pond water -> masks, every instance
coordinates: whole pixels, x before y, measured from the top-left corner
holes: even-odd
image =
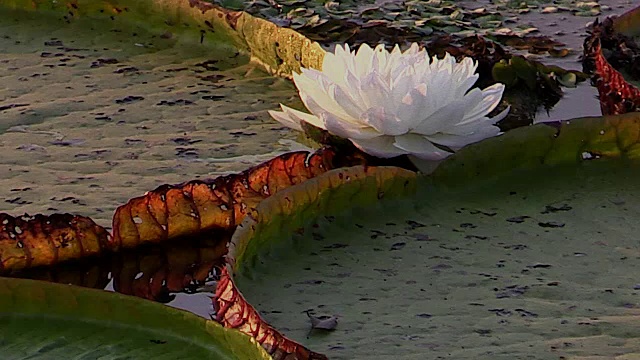
[[[567,48],[575,50],[572,54],[563,58],[554,58],[546,57],[541,60],[546,64],[559,66],[569,70],[577,70],[582,71],[582,65],[580,59],[582,52],[582,45],[586,35],[587,26],[594,21],[595,17],[574,16],[566,12],[543,14],[534,11],[519,15],[521,21],[530,24],[539,29],[539,34],[549,36],[565,44]],[[565,95],[557,105],[547,113],[543,110],[537,114],[536,122],[564,120],[584,116],[598,116],[602,114],[597,99],[597,90],[586,81],[574,89],[563,88]],[[603,11],[599,18],[602,19],[607,16],[619,15],[635,7],[632,0],[600,0],[599,4],[609,9]],[[479,6],[487,1],[476,1],[474,6]]]

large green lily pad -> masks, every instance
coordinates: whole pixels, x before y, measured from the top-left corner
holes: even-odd
[[[132,297],[96,290],[31,280],[0,278],[0,351],[3,359],[11,360],[26,359],[168,359],[270,359],[267,353],[251,338],[234,330],[223,328],[218,324],[189,313]]]
[[[14,214],[64,211],[88,215],[102,225],[108,225],[116,206],[161,184],[182,182],[193,178],[210,177],[247,168],[292,149],[286,141],[294,136],[268,117],[267,111],[296,96],[295,88],[288,80],[269,75],[261,63],[278,72],[287,72],[302,62],[313,63],[313,44],[290,30],[280,30],[272,24],[245,14],[225,11],[197,1],[5,1],[0,5],[0,144],[4,152],[0,166],[0,210]],[[275,49],[279,35],[299,45]]]
[[[263,216],[252,239],[259,239],[258,249],[249,249],[236,265],[236,280],[241,291],[269,322],[287,336],[333,359],[376,358],[422,359],[427,358],[481,359],[622,357],[632,358],[640,355],[638,297],[640,286],[635,271],[638,255],[638,203],[640,164],[637,160],[640,118],[636,113],[618,117],[576,119],[556,126],[543,124],[512,131],[499,137],[471,146],[449,159],[431,176],[418,181],[417,193],[403,200],[381,201],[378,205],[356,206],[367,195],[334,189],[343,198],[332,207],[322,206],[310,196],[306,201],[292,201],[287,208]],[[334,331],[312,330],[306,311],[313,316],[337,316],[338,324]],[[352,204],[348,212],[339,212],[339,204]],[[303,184],[288,193],[310,191]]]

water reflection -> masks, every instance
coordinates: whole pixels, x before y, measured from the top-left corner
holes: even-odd
[[[210,293],[202,293],[213,289],[216,273],[215,269],[224,263],[224,256],[227,251],[227,244],[233,232],[215,232],[201,235],[197,237],[183,238],[164,244],[143,246],[139,248],[98,258],[94,258],[62,264],[54,267],[36,268],[12,274],[13,277],[27,278],[107,290],[168,304],[174,307],[181,308],[206,317],[211,313]]]
[[[534,123],[564,120],[581,117],[597,116],[601,116],[600,104],[597,98],[598,94],[597,89],[589,84],[589,80],[574,88],[563,88],[564,96],[553,108],[548,111],[539,111],[536,115]]]

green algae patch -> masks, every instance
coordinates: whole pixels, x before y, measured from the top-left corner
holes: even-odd
[[[0,278],[0,350],[4,359],[52,359],[73,358],[130,359],[211,359],[264,360],[271,358],[253,339],[234,330],[226,329],[216,323],[189,313],[137,298],[96,290],[31,280]]]
[[[540,359],[625,356],[631,357],[640,355],[637,299],[639,286],[634,271],[638,251],[637,238],[640,209],[638,203],[640,164],[637,160],[638,114],[613,117],[576,119],[560,124],[542,124],[514,131],[466,148],[443,163],[431,177],[418,178],[416,194],[390,201],[383,199],[375,205],[332,214],[290,197],[282,217],[272,223],[270,218],[253,224],[255,232],[245,243],[258,239],[256,251],[249,249],[241,264],[236,263],[236,280],[246,299],[260,311],[265,320],[291,338],[334,359],[395,357],[400,358],[511,359],[532,356]],[[336,317],[339,325],[332,331],[311,330],[309,315]],[[300,213],[314,213],[299,221]]]

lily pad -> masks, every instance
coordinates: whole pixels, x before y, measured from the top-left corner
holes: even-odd
[[[514,27],[513,22],[521,22],[518,16],[532,11],[541,14],[550,14],[558,12],[565,12],[569,15],[586,16],[597,16],[605,8],[594,2],[586,2],[571,0],[562,1],[554,9],[547,9],[548,1],[443,1],[420,1],[414,0],[401,2],[389,1],[381,2],[373,0],[357,1],[323,1],[311,0],[305,1],[275,0],[265,1],[247,0],[240,4],[223,0],[211,0],[211,2],[225,6],[229,4],[282,26],[297,29],[306,36],[327,45],[339,42],[353,44],[384,42],[388,44],[423,41],[425,36],[453,35],[458,38],[479,35],[495,37],[503,44],[517,39],[520,48],[534,52],[558,51],[564,45],[545,36],[530,36],[539,30],[525,23]],[[549,43],[545,47],[538,46],[540,38]]]
[[[132,297],[95,290],[31,280],[0,278],[0,351],[4,359],[67,359],[71,358],[184,359],[270,359],[267,353],[252,339],[236,330],[226,329],[217,323],[189,313]]]
[[[1,211],[13,214],[67,212],[89,216],[102,226],[108,226],[116,206],[163,183],[178,183],[197,177],[210,177],[242,170],[291,150],[291,146],[278,141],[294,136],[270,119],[266,111],[297,95],[292,83],[269,72],[285,74],[300,65],[311,66],[324,51],[297,33],[241,12],[226,10],[201,1],[88,1],[5,1],[1,3],[0,32],[0,141],[4,156],[0,165]]]
[[[541,124],[508,132],[502,136],[467,147],[446,161],[431,176],[419,178],[416,192],[409,197],[367,202],[378,190],[335,180],[333,188],[315,196],[317,186],[308,181],[266,200],[275,206],[256,216],[257,222],[236,232],[234,240],[242,244],[237,250],[236,281],[247,300],[258,308],[265,320],[287,336],[333,359],[380,357],[413,358],[417,356],[506,359],[534,357],[638,356],[637,279],[633,276],[637,254],[638,182],[640,175],[639,149],[640,115],[630,114],[623,116],[576,119],[558,124]],[[307,312],[339,318],[338,326],[330,333],[310,333]],[[339,169],[316,178],[314,182],[328,182]]]

